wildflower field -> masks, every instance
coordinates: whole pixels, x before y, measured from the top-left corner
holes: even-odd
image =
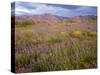
[[[80,19],[82,18],[76,19],[60,20],[56,22],[49,23],[47,22],[37,21],[30,19],[16,19],[15,17],[15,66],[16,72],[20,73],[23,72],[32,72],[51,71],[68,70],[79,69],[83,69],[96,68],[97,66],[97,33],[96,26],[97,28],[96,19],[90,19],[92,18],[86,19]]]

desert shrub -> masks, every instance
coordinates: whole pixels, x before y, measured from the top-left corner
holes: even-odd
[[[16,57],[15,61],[16,65],[16,67],[22,67],[26,65],[30,64],[31,61],[34,60],[34,63],[37,62],[37,61],[40,57],[37,51],[35,49],[33,53],[21,55],[17,54]]]
[[[97,48],[96,44],[92,45],[88,47],[87,47],[83,45],[82,46],[82,42],[73,42],[71,46],[67,47],[67,55],[69,64],[68,68],[71,69],[78,69],[87,68],[91,68],[96,67],[97,57],[96,58],[97,53],[96,49],[97,50],[96,46]]]
[[[83,32],[79,30],[74,30],[76,31],[73,31],[69,33],[71,35],[69,36],[76,37],[80,37],[83,33]]]
[[[31,54],[27,54],[29,55],[16,55],[16,60],[15,64],[16,62],[16,67],[21,67],[26,65],[24,64],[27,64],[33,57],[33,55]]]
[[[22,50],[24,50],[24,48],[29,46],[30,44],[30,47],[33,42],[33,36],[31,31],[27,31],[23,29],[21,30],[15,30],[18,32],[15,32],[15,41],[16,49],[17,47],[19,51]]]
[[[17,26],[18,27],[25,27],[30,25],[34,25],[36,23],[30,20],[23,20],[17,21],[19,20],[15,21],[15,23]]]
[[[97,32],[95,31],[84,31],[83,35],[86,36],[92,36],[90,37],[95,36],[97,35]]]
[[[94,44],[90,46],[86,47],[88,46],[83,45],[81,41],[72,41],[69,45],[65,46],[67,45],[60,43],[59,47],[49,48],[48,47],[46,43],[45,46],[42,47],[42,50],[44,50],[43,52],[39,54],[38,50],[37,50],[34,52],[30,54],[28,54],[24,56],[17,56],[16,59],[16,64],[17,62],[16,66],[23,66],[29,62],[29,61],[33,60],[37,63],[33,64],[32,63],[32,67],[31,70],[35,72],[46,71],[64,70],[69,69],[67,70],[71,69],[75,69],[90,68],[96,67],[97,63],[96,65],[96,59],[97,61],[96,54],[97,56],[96,51],[97,47],[96,44]]]
[[[16,67],[24,66],[22,67],[25,68],[27,67],[25,66],[30,64],[29,62],[33,60],[35,61],[35,64],[31,63],[31,67],[30,67],[32,71],[36,72],[45,71],[50,71],[72,69],[92,68],[95,68],[97,65],[96,61],[97,59],[96,55],[98,54],[96,53],[97,45],[94,43],[88,45],[90,46],[85,45],[83,42],[83,38],[87,39],[88,40],[92,40],[91,36],[95,36],[96,34],[96,32],[92,32],[77,30],[68,33],[65,31],[55,33],[57,32],[54,32],[54,33],[47,36],[42,34],[42,32],[33,34],[31,28],[27,29],[23,27],[24,28],[16,28],[15,37],[16,35],[15,39],[16,51],[19,50],[18,55],[16,55]],[[82,41],[76,39],[71,41],[70,39],[74,37],[79,37],[83,36]],[[44,37],[47,37],[47,42],[46,39]],[[54,43],[52,44],[47,44],[49,43]],[[32,50],[31,51],[31,52],[28,51]],[[85,35],[87,36],[84,36]],[[26,51],[23,51],[24,50]]]
[[[61,42],[67,40],[68,36],[69,35],[65,32],[58,32],[54,34],[52,34],[52,35],[48,37],[48,42],[50,43],[54,43]]]
[[[85,49],[85,51],[80,52],[80,53],[77,58],[77,67],[81,69],[84,68],[91,68],[95,67],[96,69],[97,65],[97,50],[96,45],[93,45]]]
[[[90,31],[89,34],[91,36],[96,36],[97,34],[97,32],[95,31]]]
[[[74,20],[68,20],[65,22],[70,23],[76,23],[78,21]]]
[[[87,68],[91,68],[96,67],[96,59],[97,61],[96,56],[96,46],[95,44],[89,47],[87,47],[83,45],[82,46],[82,42],[72,42],[74,43],[70,43],[72,44],[66,47],[64,44],[63,47],[61,45],[60,48],[52,50],[49,49],[42,57],[43,58],[38,59],[36,66],[35,64],[33,64],[32,69],[32,71],[38,72],[39,71],[52,71],[57,70],[55,71],[60,70],[64,70],[69,69],[67,70],[74,69],[78,69]]]
[[[50,35],[48,38],[48,42],[51,43],[59,43],[64,41],[68,39],[69,37],[69,33],[64,31],[60,31],[62,32],[55,32],[55,33]]]
[[[97,19],[95,18],[87,18],[89,19],[84,19],[82,20],[83,22],[91,25],[95,25],[97,23]]]
[[[95,40],[93,40],[94,38],[88,36],[82,39],[84,40],[82,41],[87,42],[91,42]]]
[[[49,43],[61,42],[62,41],[61,38],[56,36],[57,35],[53,35],[49,37],[48,40]]]
[[[43,42],[44,40],[44,36],[37,34],[39,35],[35,35],[33,38],[33,44],[39,44]]]
[[[61,70],[65,70],[66,69],[66,65],[63,63],[67,62],[64,60],[65,58],[64,59],[65,55],[64,57],[66,49],[65,52],[63,48],[65,47],[60,47],[60,49],[55,49],[57,50],[53,49],[55,50],[50,50],[50,49],[46,51],[46,53],[41,57],[43,58],[39,59],[36,65],[34,64],[33,63],[32,70],[33,71],[37,72],[40,71],[40,72],[43,71],[48,71]],[[63,59],[62,60],[62,58],[63,58]],[[61,61],[61,62],[60,63],[60,61]]]
[[[32,49],[33,49],[33,45],[37,45],[43,43],[44,42],[43,38],[44,40],[43,36],[37,33],[37,35],[35,34],[34,36],[31,31],[28,31],[24,30],[26,31],[22,30],[24,32],[16,33],[15,43],[16,47],[15,47],[17,52],[19,53],[23,53],[23,51],[28,52],[27,50],[31,48]]]

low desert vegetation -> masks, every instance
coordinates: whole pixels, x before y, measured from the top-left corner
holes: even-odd
[[[80,30],[75,30],[71,32],[70,31],[70,36],[75,37],[80,37],[82,35],[82,31]]]
[[[65,22],[70,23],[76,23],[78,21],[74,20],[68,20]]]
[[[15,21],[16,26],[23,27],[29,26],[30,25],[34,25],[36,23],[31,20],[24,20],[22,21]]]
[[[16,20],[15,37],[15,46],[16,52],[15,56],[16,68],[16,72],[33,72],[50,71],[64,70],[81,69],[96,68],[97,66],[97,42],[96,37],[97,39],[97,34],[96,30],[92,31],[86,30],[81,30],[84,28],[70,30],[70,26],[66,26],[64,27],[69,28],[69,31],[65,30],[63,30],[63,31],[59,29],[59,30],[56,29],[57,25],[56,24],[52,24],[46,26],[47,25],[40,25],[39,23],[35,23],[29,20],[18,20],[17,22]],[[78,21],[71,20],[67,21],[71,23],[75,23]],[[52,29],[48,29],[50,28],[50,25],[55,28]],[[42,26],[44,26],[44,28],[42,31]],[[64,28],[63,26],[59,28]],[[94,26],[96,25],[92,25],[90,26]],[[56,25],[54,26],[51,25]]]

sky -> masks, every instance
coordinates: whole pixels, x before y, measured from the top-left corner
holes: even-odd
[[[19,2],[15,2],[15,9],[14,7],[14,3],[12,3],[11,8],[12,6],[12,10],[11,10],[13,14],[15,11],[15,16],[30,15],[37,15],[50,14],[58,16],[67,17],[79,16],[90,15],[95,15],[96,17],[97,13],[97,8],[92,6],[83,6],[69,5],[54,4],[37,3],[27,2],[21,2],[17,1]]]

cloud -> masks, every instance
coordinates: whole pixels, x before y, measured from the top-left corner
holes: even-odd
[[[16,2],[15,5],[15,15],[19,16],[22,15],[39,15],[48,13],[59,16],[68,17],[73,16],[88,15],[97,15],[97,11],[96,7],[84,6],[80,6],[66,5],[60,5],[54,4],[56,5],[52,4],[45,4],[39,3],[25,2]]]
[[[94,14],[95,15],[97,11],[96,7],[89,7],[83,6],[85,7],[79,7],[79,8],[75,10],[75,12],[79,12],[80,13],[81,12],[83,14]]]

